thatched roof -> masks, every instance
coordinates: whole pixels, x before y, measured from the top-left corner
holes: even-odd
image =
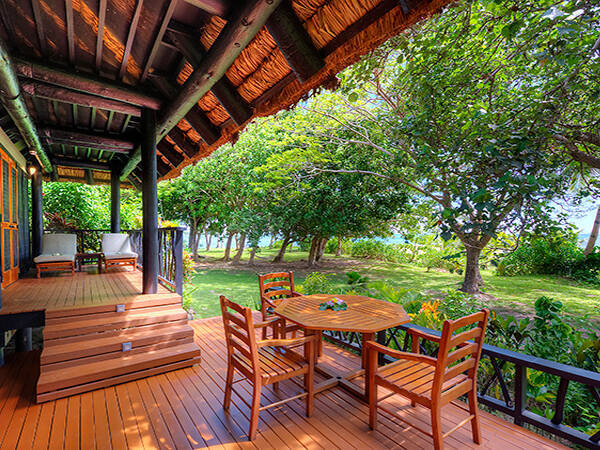
[[[448,3],[443,0],[298,0],[286,1],[249,0],[245,2],[214,0],[5,0],[0,8],[0,36],[8,46],[26,104],[47,154],[55,167],[59,167],[48,179],[84,181],[86,166],[97,183],[107,182],[110,178],[108,171],[113,164],[126,169],[140,139],[139,112],[143,106],[158,110],[159,124],[169,124],[166,135],[157,146],[159,180],[178,176],[184,167],[208,155],[221,145],[234,139],[253,118],[269,115],[292,106],[318,88],[335,86],[337,73],[386,40]],[[195,104],[187,104],[183,96],[212,74],[197,73],[208,67],[218,67],[218,49],[229,36],[242,42],[245,35],[250,42],[232,47],[232,64],[226,68],[224,78],[216,79]],[[6,117],[0,117],[0,124],[16,141],[19,137]],[[140,168],[129,164],[133,169],[126,182],[140,183]],[[243,22],[248,17],[267,22],[250,35],[252,24]],[[62,163],[77,167],[78,161],[90,163],[82,168],[65,168]],[[251,12],[240,18],[240,11]],[[268,12],[271,4],[280,5]]]

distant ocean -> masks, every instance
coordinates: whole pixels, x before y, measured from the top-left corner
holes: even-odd
[[[401,234],[394,234],[393,236],[386,238],[378,238],[383,241],[389,243],[395,243],[399,244],[407,242]],[[579,240],[579,244],[582,248],[586,245],[588,238],[589,240],[590,233],[585,233],[581,232],[578,234]],[[269,245],[270,241],[270,237],[262,237],[259,242],[259,246],[264,247]],[[199,244],[199,250],[206,249],[204,237],[202,237]],[[189,239],[189,232],[185,231],[184,234],[184,240],[186,246]],[[217,238],[213,237],[211,244],[211,248],[215,248],[217,242]],[[219,246],[222,247],[226,240],[222,239]]]

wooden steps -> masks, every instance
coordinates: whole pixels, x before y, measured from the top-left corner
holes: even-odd
[[[160,294],[123,305],[106,305],[64,310],[64,314],[56,310],[46,320],[44,331],[44,349],[40,358],[40,374],[37,385],[37,401],[42,402],[72,395],[196,364],[200,359],[200,350],[194,342],[193,330],[187,323],[187,313],[181,308],[181,297],[169,294]]]

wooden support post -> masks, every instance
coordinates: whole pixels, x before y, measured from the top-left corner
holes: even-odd
[[[17,352],[27,352],[32,350],[32,330],[31,326],[26,328],[18,329],[15,335],[15,347]]]
[[[41,254],[41,244],[43,232],[43,220],[42,197],[42,176],[40,168],[37,168],[32,176],[32,250],[33,254],[32,257],[35,257]]]
[[[158,289],[158,223],[157,178],[156,135],[156,113],[145,108],[142,112],[142,140],[141,147],[142,181],[143,223],[142,250],[143,256],[143,294],[156,294]]]
[[[174,231],[173,242],[173,248],[175,264],[175,279],[176,293],[183,296],[183,228],[178,228]]]
[[[111,233],[120,233],[121,229],[120,216],[120,171],[121,169],[119,165],[115,164],[111,167]]]

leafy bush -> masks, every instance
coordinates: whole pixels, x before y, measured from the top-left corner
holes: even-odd
[[[563,231],[547,236],[532,236],[527,239],[513,252],[507,255],[498,262],[496,273],[501,276],[509,276],[535,274],[559,275],[572,278],[576,280],[594,283],[600,283],[600,255],[598,251],[586,256],[578,245],[576,233]]]
[[[313,272],[309,274],[301,285],[296,286],[296,290],[300,293],[307,295],[316,294],[320,293],[323,294],[329,294],[336,293],[333,285],[330,280],[331,275],[326,274],[319,272]]]
[[[394,244],[390,244],[376,239],[363,239],[354,242],[350,252],[351,256],[360,258],[381,260],[391,262],[400,262],[402,259],[402,255],[398,246]]]
[[[329,239],[326,244],[325,249],[325,253],[336,254],[338,246],[338,238]],[[342,243],[341,254],[350,254],[352,249],[353,243],[350,239],[342,239]]]
[[[362,286],[369,282],[369,278],[367,276],[363,276],[359,273],[355,271],[350,271],[352,272],[346,272],[347,280],[347,284],[350,285],[358,286]]]

